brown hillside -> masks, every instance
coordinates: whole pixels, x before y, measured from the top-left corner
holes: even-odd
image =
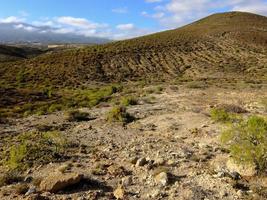
[[[104,45],[100,45],[72,50],[42,55],[35,58],[22,62],[6,64],[0,68],[0,74],[5,84],[16,82],[16,78],[19,74],[25,82],[41,84],[46,83],[60,86],[65,85],[78,85],[93,81],[116,81],[142,79],[168,79],[179,76],[184,76],[196,78],[240,78],[259,79],[266,80],[267,68],[267,18],[262,16],[249,13],[235,12],[231,12],[212,15],[189,25],[173,30],[150,35],[134,39],[116,42]]]

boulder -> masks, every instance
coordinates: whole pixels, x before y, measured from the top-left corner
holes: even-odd
[[[74,173],[69,173],[65,174],[58,172],[54,173],[51,174],[43,179],[40,185],[40,189],[41,191],[45,191],[53,193],[55,193],[65,188],[73,185],[78,183],[82,180],[83,176],[82,174]]]

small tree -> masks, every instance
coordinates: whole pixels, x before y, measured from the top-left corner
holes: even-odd
[[[236,162],[240,164],[255,164],[258,170],[262,172],[267,168],[267,122],[264,118],[256,116],[251,116],[248,120],[244,120],[238,123],[230,125],[230,128],[223,132],[221,136],[222,143],[228,145],[230,150],[231,155]]]

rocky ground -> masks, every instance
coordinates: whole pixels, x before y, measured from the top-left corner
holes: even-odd
[[[63,111],[43,116],[32,116],[27,118],[15,120],[11,125],[1,125],[0,129],[2,138],[8,135],[35,130],[37,126],[44,125],[58,127],[69,140],[79,144],[78,150],[65,162],[48,164],[35,167],[27,171],[27,179],[38,178],[42,179],[40,187],[31,186],[26,194],[18,195],[12,190],[12,186],[5,186],[0,189],[0,199],[49,199],[53,200],[68,199],[178,199],[198,200],[203,199],[208,200],[223,199],[232,200],[254,198],[260,198],[255,192],[246,178],[252,176],[240,172],[229,163],[229,154],[220,144],[219,138],[223,125],[213,122],[209,116],[210,108],[219,105],[235,105],[247,110],[248,112],[242,115],[249,115],[253,114],[266,115],[266,110],[260,103],[262,99],[267,98],[266,88],[256,89],[249,88],[243,89],[227,89],[210,87],[205,89],[192,89],[182,86],[166,86],[163,92],[159,94],[149,94],[153,97],[151,103],[140,98],[138,104],[127,108],[128,112],[135,116],[136,120],[124,126],[119,123],[111,123],[106,121],[106,114],[110,109],[110,105],[106,103],[92,109],[80,109],[95,117],[91,120],[80,122],[69,122],[65,120]],[[262,186],[267,186],[267,179],[257,177],[257,182],[261,182]]]

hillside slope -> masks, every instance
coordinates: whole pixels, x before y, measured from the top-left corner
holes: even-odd
[[[10,83],[14,82],[17,73],[22,73],[24,76],[23,80],[35,84],[48,83],[60,86],[65,85],[78,85],[93,81],[114,81],[144,79],[168,80],[173,77],[182,76],[197,78],[230,78],[235,77],[266,80],[267,68],[267,18],[262,16],[249,13],[235,12],[215,14],[191,24],[180,28],[134,39],[116,42],[104,45],[100,45],[44,55],[19,63],[1,66],[0,71],[1,76],[6,83]]]
[[[3,62],[14,61],[29,58],[40,55],[41,54],[45,52],[45,51],[42,50],[37,48],[29,47],[19,47],[3,45],[0,45],[0,62]]]

